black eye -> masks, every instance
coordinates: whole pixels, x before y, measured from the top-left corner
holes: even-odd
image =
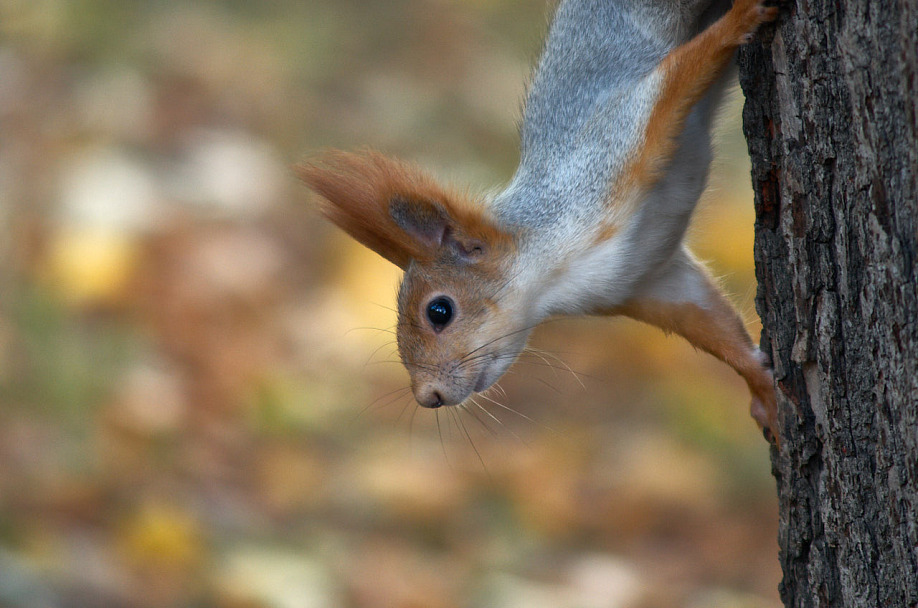
[[[427,315],[429,320],[433,326],[434,330],[439,332],[451,321],[453,314],[453,305],[451,300],[445,297],[437,297],[428,304],[427,309]]]

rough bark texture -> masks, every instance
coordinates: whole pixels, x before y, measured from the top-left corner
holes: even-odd
[[[755,255],[759,288],[756,304],[764,326],[761,347],[773,357],[782,418],[783,450],[771,453],[779,493],[781,562],[785,573],[780,592],[786,606],[918,607],[918,176],[918,1],[803,0],[783,7],[778,26],[741,53],[741,81],[746,97],[744,120],[751,158],[757,217]]]

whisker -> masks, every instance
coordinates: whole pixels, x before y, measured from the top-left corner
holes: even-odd
[[[413,410],[411,416],[409,420],[409,442],[410,448],[413,453],[413,442],[414,438],[413,431],[413,426],[418,410],[421,409],[418,405]]]
[[[487,358],[495,362],[509,360],[516,360],[520,355],[525,354],[532,356],[538,356],[533,353],[517,353],[497,354],[485,353],[471,358],[456,365],[456,370],[462,370],[474,364],[483,359]],[[518,361],[523,364],[550,368],[554,371],[567,372],[573,373],[576,377],[578,373],[565,366],[555,365],[546,359],[542,358],[542,361],[536,361],[521,359]]]
[[[468,407],[468,403],[470,402],[477,406],[480,410],[481,407],[471,396],[467,401],[459,405],[460,408],[474,419],[485,429],[492,435],[496,435],[495,430],[488,426],[484,420],[482,420],[476,412]]]
[[[402,418],[407,410],[411,405],[412,402],[411,399],[408,399],[402,409],[397,418],[396,417],[396,422],[399,422]],[[401,395],[404,396],[406,395]]]
[[[451,410],[453,416],[458,426],[464,434],[475,453],[485,472],[491,480],[491,475],[480,452],[474,442],[465,424],[462,420],[461,416],[462,408],[457,408],[454,412]]]
[[[509,397],[508,396],[505,389],[498,383],[496,383],[491,387],[493,388],[497,391],[501,393],[501,395],[505,398]]]
[[[543,378],[537,377],[536,376],[535,380],[540,383],[547,387],[553,391],[557,394],[563,394],[561,390],[551,384]]]
[[[550,358],[559,364],[574,377],[577,379],[583,389],[585,390],[585,386],[581,379],[581,377],[589,378],[589,376],[575,371],[563,360],[561,358],[550,352],[538,349],[529,346],[524,352],[529,352],[539,357],[547,363],[547,358]]]
[[[574,371],[562,366],[553,364],[547,361],[539,361],[520,359],[518,364],[531,366],[548,368],[556,372],[564,372],[565,374],[570,373],[577,381],[577,383],[581,385],[581,389],[586,387],[581,379],[581,376],[590,380],[591,376]]]
[[[375,349],[368,357],[364,364],[364,368],[368,366],[379,351],[388,346],[390,346],[395,343],[392,341],[388,341]]]
[[[523,445],[528,445],[517,433],[507,426],[497,417],[491,412],[475,400],[472,398],[472,402],[482,411],[488,416],[497,422],[503,430],[507,431],[512,436]],[[486,396],[482,395],[486,398]]]
[[[365,367],[376,365],[385,364],[403,364],[403,362],[399,360],[395,359],[384,359],[386,360],[372,361],[365,364]]]
[[[372,408],[384,408],[393,403],[405,395],[405,392],[410,390],[410,386],[405,386],[388,392],[378,397],[365,406],[356,414],[354,416],[352,421],[355,421]],[[391,398],[383,404],[378,403],[385,398]]]
[[[503,427],[504,426],[503,422],[480,404],[474,397],[470,397],[470,401],[481,410],[489,417],[495,421],[499,425]]]
[[[516,410],[493,399],[484,393],[480,393],[480,396],[501,408],[502,408],[532,423],[548,430],[554,433],[554,429],[543,423],[541,423],[526,415]]]
[[[460,360],[460,362],[464,360],[482,349],[498,341],[535,328],[539,324],[537,323],[508,333],[497,337],[481,345],[465,354]]]
[[[513,360],[518,357],[518,353],[496,353],[485,352],[460,360],[456,365],[457,370],[463,369],[479,361],[486,359],[493,361]]]
[[[378,333],[389,333],[396,336],[395,327],[394,325],[387,328],[378,328],[370,326],[358,327],[354,327],[347,330],[344,334],[344,337],[356,331],[374,331]]]
[[[381,304],[377,302],[369,302],[370,304],[397,314],[398,314],[398,310],[389,306]]]
[[[548,359],[536,350],[529,350],[526,354],[538,357],[546,366],[557,372],[557,367],[550,363]],[[526,363],[531,363],[530,361]]]
[[[438,434],[440,441],[442,450],[446,461],[450,468],[450,469],[455,470],[448,456],[442,432],[441,424],[439,414],[441,409],[435,409],[435,416]]]
[[[490,297],[492,300],[496,300],[499,295],[517,278],[522,274],[524,268],[520,268],[511,276],[499,287],[492,293]]]
[[[525,365],[550,369],[555,372],[568,372],[568,370],[560,366],[556,365],[544,360],[540,361],[528,360],[524,359],[520,359],[519,362],[521,365]]]
[[[414,368],[421,369],[427,371],[436,371],[436,366],[424,364],[404,362],[403,360],[403,365],[407,368]]]

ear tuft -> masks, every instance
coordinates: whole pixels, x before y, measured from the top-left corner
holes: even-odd
[[[320,210],[333,222],[358,241],[404,269],[413,260],[432,260],[449,235],[460,243],[474,243],[466,247],[474,257],[487,249],[502,248],[513,241],[509,234],[497,227],[481,205],[442,188],[431,178],[416,167],[370,151],[357,154],[339,151],[330,151],[317,160],[307,162],[295,168],[297,175],[321,197]]]
[[[417,187],[412,176],[407,175],[401,166],[376,153],[355,154],[339,151],[330,151],[320,158],[300,165],[295,168],[297,175],[314,191],[321,197],[319,207],[322,213],[356,240],[403,268],[413,259],[425,253],[395,224],[389,214],[389,201],[397,190],[413,189]]]

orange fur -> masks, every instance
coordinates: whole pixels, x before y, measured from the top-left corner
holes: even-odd
[[[618,234],[621,228],[620,224],[610,223],[606,223],[601,228],[594,238],[594,244],[600,245],[606,242]]]
[[[770,430],[776,441],[779,441],[776,416],[777,410],[772,379],[769,372],[756,357],[753,343],[743,323],[729,303],[713,285],[709,285],[707,302],[704,307],[691,303],[640,299],[630,302],[615,312],[655,326],[683,337],[696,347],[716,357],[731,366],[746,382],[754,398],[764,410],[767,419],[763,420],[753,412],[760,425]]]
[[[498,249],[513,240],[508,234],[497,227],[480,204],[441,187],[429,176],[416,167],[372,151],[359,154],[331,150],[318,160],[307,162],[296,167],[297,175],[322,198],[319,209],[333,222],[357,240],[404,269],[412,259],[428,261],[437,257],[438,249],[413,238],[397,225],[390,215],[390,205],[397,196],[418,205],[431,205],[443,210],[448,215],[451,228],[458,237],[476,240]]]
[[[296,168],[301,179],[321,197],[320,210],[354,238],[407,271],[399,291],[398,352],[409,371],[416,399],[426,407],[456,404],[495,382],[521,350],[532,326],[519,328],[527,302],[539,300],[506,278],[516,265],[540,263],[538,259],[519,262],[513,256],[521,230],[552,230],[552,226],[515,227],[515,237],[499,227],[482,202],[444,189],[418,168],[371,151],[358,154],[334,151]],[[617,235],[626,217],[638,209],[645,193],[660,177],[671,159],[690,112],[724,70],[734,51],[760,24],[774,18],[777,10],[761,7],[761,0],[736,0],[728,13],[698,36],[668,53],[654,73],[653,107],[646,116],[647,124],[623,172],[608,181],[607,200],[617,208],[592,227],[591,235],[577,235],[586,245],[599,246]],[[678,281],[645,291],[663,298],[637,297],[598,314],[623,314],[684,336],[690,343],[731,365],[750,385],[754,419],[777,436],[777,409],[771,376],[737,314],[700,267],[674,268],[672,277],[691,280],[691,302],[671,302],[664,299],[682,294]],[[428,306],[432,297],[448,296],[455,306],[452,321],[444,325],[432,324]],[[574,257],[545,262],[545,270],[564,280]],[[646,276],[661,278],[667,260],[659,258]],[[614,299],[597,299],[601,294],[584,291],[584,296],[594,302],[620,302],[627,294],[616,295]],[[544,310],[564,307],[548,298]],[[609,254],[610,265],[618,260]],[[690,256],[680,262],[692,263]]]
[[[737,0],[732,9],[720,19],[694,38],[676,48],[665,57],[660,67],[663,77],[660,94],[648,120],[644,144],[626,169],[623,183],[642,188],[648,187],[656,180],[676,149],[676,136],[682,131],[686,118],[696,103],[701,100],[732,58],[735,50],[759,25],[776,17],[778,9],[761,7],[758,0]]]

